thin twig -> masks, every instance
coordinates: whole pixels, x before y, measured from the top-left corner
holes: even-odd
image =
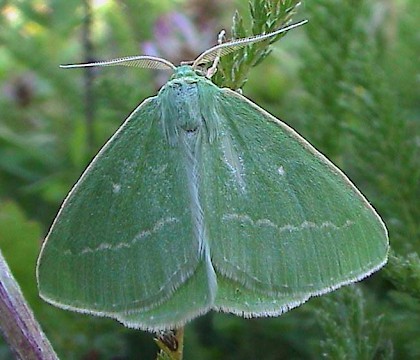
[[[8,266],[0,250],[0,329],[3,333],[6,340],[17,359],[32,360],[56,360],[58,358],[52,347],[35,318],[29,306],[26,302],[21,291]]]
[[[166,331],[159,333],[155,339],[155,341],[161,350],[160,351],[157,357],[157,360],[182,360],[183,356],[184,329],[184,327],[178,328],[180,329]]]

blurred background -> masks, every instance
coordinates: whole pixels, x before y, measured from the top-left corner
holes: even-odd
[[[321,0],[302,2],[293,20],[309,19],[308,25],[289,33],[274,45],[271,54],[251,71],[243,89],[244,95],[293,127],[344,171],[367,197],[383,218],[389,230],[392,252],[387,267],[363,282],[311,300],[306,304],[277,318],[247,320],[227,314],[210,313],[187,325],[185,339],[185,359],[420,359],[420,353],[420,205],[420,2],[416,0]],[[62,70],[57,65],[148,53],[161,56],[175,63],[192,59],[215,43],[220,29],[226,29],[228,38],[235,9],[242,15],[245,29],[252,27],[247,1],[231,0],[120,0],[77,1],[73,0],[1,0],[0,5],[0,247],[36,316],[60,357],[64,359],[154,359],[157,351],[151,334],[125,328],[116,321],[77,314],[54,308],[39,299],[36,288],[35,265],[40,246],[64,197],[95,154],[129,114],[142,100],[155,94],[168,76],[151,70],[119,67],[84,70]],[[13,358],[0,336],[0,360]],[[253,1],[253,3],[288,3],[293,7],[298,1]]]

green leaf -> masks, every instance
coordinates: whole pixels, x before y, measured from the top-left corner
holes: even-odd
[[[350,286],[340,290],[333,294],[323,297],[321,301],[321,307],[315,310],[317,320],[325,336],[320,345],[320,352],[324,358],[330,359],[355,360],[386,359],[393,359],[393,351],[392,344],[386,340],[383,335],[383,317],[370,315],[366,308],[366,303],[360,288],[356,286]]]
[[[389,259],[389,263],[385,269],[385,272],[388,277],[396,287],[399,291],[405,292],[409,294],[415,298],[420,299],[420,259],[418,253],[411,253],[406,256],[399,256],[395,254],[392,254]]]

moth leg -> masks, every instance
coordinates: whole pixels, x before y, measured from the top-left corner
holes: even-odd
[[[221,54],[221,49],[219,49],[217,56],[216,56],[212,66],[208,69],[206,76],[209,79],[216,73],[218,64],[220,60]],[[218,36],[218,45],[220,45],[222,44],[226,34],[225,30],[221,30]]]

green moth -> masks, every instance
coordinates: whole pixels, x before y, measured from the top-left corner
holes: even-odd
[[[164,59],[145,56],[137,56],[70,67],[122,65],[173,70],[173,75],[157,94],[140,104],[94,158],[65,200],[45,240],[37,263],[37,277],[40,294],[46,301],[63,308],[117,319],[126,326],[148,330],[175,328],[210,310],[229,312],[246,317],[275,316],[301,304],[310,298],[364,278],[385,264],[388,250],[387,230],[375,210],[344,174],[291,128],[237,92],[216,86],[198,69],[226,54],[256,41],[262,41],[304,23],[299,22],[272,33],[220,44],[203,53],[190,65],[175,66]]]

